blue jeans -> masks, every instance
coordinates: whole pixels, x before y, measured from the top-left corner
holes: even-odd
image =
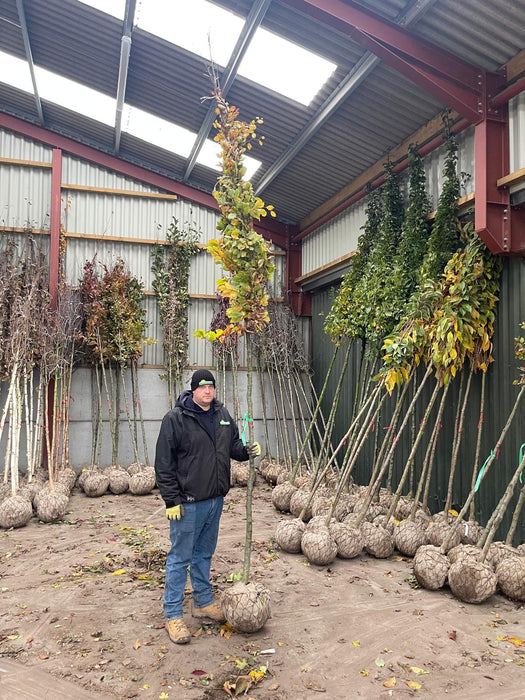
[[[166,619],[182,618],[184,593],[189,567],[194,607],[201,608],[213,604],[213,597],[210,576],[211,560],[216,547],[220,520],[223,507],[223,496],[194,503],[184,503],[184,516],[179,520],[169,520],[171,547],[167,555],[163,607]]]

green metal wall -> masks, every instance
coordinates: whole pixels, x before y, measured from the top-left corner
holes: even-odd
[[[494,362],[488,372],[487,379],[480,467],[490,454],[510,413],[519,389],[513,382],[518,376],[518,364],[514,352],[514,338],[522,333],[518,325],[525,320],[525,258],[511,258],[504,261],[494,340]],[[525,442],[525,399],[523,399],[517,414],[492,466],[480,486],[476,499],[476,518],[484,525],[497,504],[518,464],[520,448]],[[456,377],[447,397],[436,454],[429,503],[432,513],[441,510],[445,502],[448,484],[451,449],[459,390],[459,377]],[[471,484],[480,401],[481,376],[474,376],[472,383],[454,484],[454,504],[456,508],[463,504]],[[321,391],[334,351],[333,345],[323,330],[324,319],[331,306],[335,289],[325,287],[313,291],[312,350],[313,378],[317,391]],[[337,445],[350,425],[353,402],[359,375],[361,347],[357,344],[352,347],[343,384],[343,389],[336,415],[333,444]],[[389,400],[369,437],[353,472],[355,482],[363,484],[368,483],[374,450],[383,438],[388,425],[393,400]],[[422,416],[418,410],[412,425],[408,425],[401,437],[394,456],[392,482],[395,489],[410,449],[413,431],[419,427]],[[344,349],[339,349],[330,377],[323,408],[324,415],[328,416],[338,381],[343,369]],[[508,531],[517,496],[517,492],[496,535],[498,539],[504,539]],[[522,511],[513,544],[525,542],[525,512]],[[427,381],[422,398],[418,403],[424,410],[435,384],[433,379]],[[423,440],[423,446],[416,459],[416,475],[422,462],[430,427]],[[437,409],[438,399],[429,423],[432,427]],[[525,475],[515,491],[525,487]]]

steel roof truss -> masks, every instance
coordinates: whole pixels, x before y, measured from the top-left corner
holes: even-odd
[[[44,127],[45,123],[42,105],[38,90],[34,68],[34,64],[31,46],[25,14],[23,0],[16,0],[17,9],[26,57],[28,63],[33,89],[33,94],[37,111],[41,125]]]

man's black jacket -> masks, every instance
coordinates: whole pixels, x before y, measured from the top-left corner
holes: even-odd
[[[226,495],[230,487],[230,458],[244,462],[249,458],[246,449],[239,436],[238,428],[223,404],[214,399],[209,409],[213,415],[215,442],[206,427],[207,413],[194,404],[191,392],[186,390],[180,396],[176,406],[165,415],[162,422],[156,446],[155,467],[157,485],[167,508],[186,502],[201,501],[221,495]]]

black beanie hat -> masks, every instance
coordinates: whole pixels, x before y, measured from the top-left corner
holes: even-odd
[[[194,391],[197,387],[202,385],[211,384],[215,387],[215,379],[212,373],[205,369],[201,369],[194,372],[191,379],[191,391]]]

